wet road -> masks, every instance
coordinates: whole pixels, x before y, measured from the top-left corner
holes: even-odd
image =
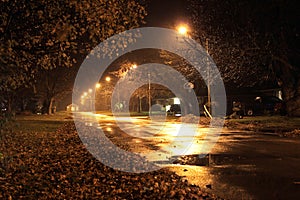
[[[131,151],[139,153],[145,156],[152,161],[161,163],[162,167],[167,167],[181,176],[185,177],[189,182],[197,185],[209,192],[226,199],[300,199],[300,138],[283,138],[271,133],[259,133],[250,131],[230,130],[223,128],[219,137],[215,138],[208,137],[213,129],[200,126],[196,127],[186,125],[178,137],[178,132],[182,127],[182,123],[172,122],[152,122],[145,118],[133,118],[119,117],[116,125],[115,118],[103,115],[94,115],[90,113],[82,113],[78,117],[86,122],[87,125],[100,126],[103,131],[108,135],[116,135],[114,141],[127,143],[131,146]],[[202,156],[208,152],[207,145],[213,145],[207,157]],[[93,124],[91,118],[99,122],[99,124]]]

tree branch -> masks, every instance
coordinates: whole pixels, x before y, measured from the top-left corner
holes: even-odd
[[[272,60],[275,61],[281,62],[283,64],[287,67],[288,67],[292,70],[295,70],[295,67],[293,66],[285,60],[284,59],[277,56],[272,55]]]

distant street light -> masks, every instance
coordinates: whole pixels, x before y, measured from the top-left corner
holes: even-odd
[[[104,79],[108,82],[112,81],[110,80],[112,79],[108,76]]]
[[[100,83],[96,83],[95,86],[95,93],[94,97],[95,111],[97,107],[96,104],[97,100],[96,96],[97,98],[97,92],[96,94],[97,90],[99,90],[101,88],[101,84]]]
[[[101,85],[100,83],[96,83],[95,88],[98,89],[102,86]]]
[[[128,71],[130,74],[130,70],[136,69],[138,67],[137,64],[133,63],[129,68],[128,70],[128,65],[125,66],[127,66],[125,70],[120,73],[118,77],[121,78],[127,76]],[[118,87],[117,96],[118,94],[117,98],[118,97],[117,107],[120,112],[124,106],[120,100],[120,81],[117,81]]]
[[[137,67],[136,63],[135,65],[134,63],[131,68],[132,69],[136,69]]]

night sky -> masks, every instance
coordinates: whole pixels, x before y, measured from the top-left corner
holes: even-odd
[[[147,9],[148,13],[148,15],[146,18],[146,22],[147,22],[146,26],[153,26],[171,28],[181,23],[187,23],[186,1],[182,0],[151,0]]]

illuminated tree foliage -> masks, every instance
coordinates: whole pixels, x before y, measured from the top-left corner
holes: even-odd
[[[229,83],[233,83],[237,86],[260,86],[269,82],[273,82],[282,88],[284,99],[286,102],[288,115],[293,116],[300,116],[300,93],[299,42],[299,16],[298,12],[297,1],[272,0],[264,1],[243,1],[227,0],[223,1],[211,0],[189,0],[189,11],[191,14],[193,37],[204,44],[205,38],[209,39],[209,51],[223,75],[225,82]]]
[[[135,89],[132,95],[132,99],[131,103],[136,104],[135,106],[130,105],[134,111],[140,111],[149,109],[149,97],[152,104],[155,104],[155,99],[165,99],[169,98],[174,97],[174,94],[168,89],[164,86],[153,82],[155,76],[155,80],[173,79],[169,82],[176,82],[178,77],[170,77],[166,75],[168,68],[164,71],[160,71],[160,69],[155,68],[155,64],[153,64],[153,68],[150,70],[140,70],[140,67],[145,64],[155,63],[162,64],[168,64],[166,59],[162,58],[163,50],[155,49],[140,49],[129,53],[122,56],[113,63],[112,62],[111,68],[109,74],[113,75],[117,79],[127,78],[128,82],[126,82],[127,86],[122,88],[122,93],[128,93],[130,88],[134,88],[134,84],[138,83],[142,85],[141,87]],[[150,82],[150,93],[149,90],[149,80]],[[175,57],[171,57],[175,59],[174,62],[177,58]],[[123,84],[121,80],[119,84]],[[142,103],[143,99],[145,101]]]
[[[74,65],[78,59],[82,59],[96,44],[115,34],[138,26],[143,23],[143,19],[146,14],[144,7],[135,1],[131,0],[66,0],[62,1],[42,0],[0,0],[0,88],[1,96],[7,95],[11,97],[18,88],[31,86],[34,82],[37,75],[41,70],[50,70],[60,67],[70,67]]]

